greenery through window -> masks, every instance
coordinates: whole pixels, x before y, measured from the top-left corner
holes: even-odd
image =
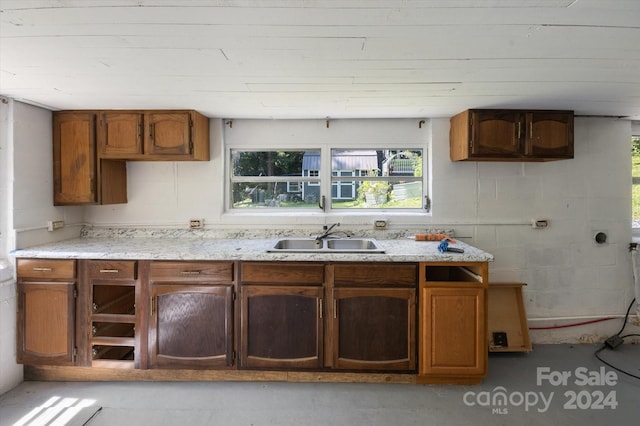
[[[273,151],[251,150],[231,150],[230,179],[230,206],[235,209],[279,208],[297,208],[318,209],[324,200],[330,201],[329,207],[333,209],[421,209],[423,204],[423,151],[419,148],[395,149],[334,149],[330,151],[331,166],[329,171],[321,164],[322,150],[281,150]]]

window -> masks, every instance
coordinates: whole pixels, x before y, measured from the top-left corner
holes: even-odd
[[[423,148],[390,149],[370,148],[347,149],[325,147],[311,150],[275,150],[271,151],[230,149],[229,197],[231,209],[261,209],[268,208],[325,209],[399,209],[422,210],[426,195],[423,189]],[[330,160],[331,167],[323,167],[322,158]]]
[[[368,208],[391,209],[422,209],[423,193],[422,166],[423,162],[422,149],[383,150],[373,149],[361,149],[349,150],[331,149],[332,169],[332,191],[331,208],[336,209],[353,209]]]
[[[319,191],[305,191],[305,184],[320,182],[318,176],[303,176],[302,170],[305,156],[318,157],[315,161],[319,169],[319,151],[261,151],[231,150],[231,156],[230,190],[232,208],[296,207],[313,207],[317,205]]]

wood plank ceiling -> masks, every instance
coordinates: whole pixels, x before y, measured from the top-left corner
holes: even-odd
[[[396,117],[447,117],[467,108],[503,108],[574,109],[577,114],[619,116],[640,119],[640,0],[190,0],[0,0],[0,94],[55,109],[189,108],[198,110],[210,117],[251,118]]]

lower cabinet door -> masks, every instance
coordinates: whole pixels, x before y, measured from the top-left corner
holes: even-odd
[[[74,365],[75,331],[75,282],[18,282],[18,293],[17,362],[25,364],[62,365]]]
[[[430,287],[421,287],[421,296],[422,346],[420,352],[420,375],[462,377],[485,376],[487,371],[487,345],[485,329],[486,320],[485,301],[485,288],[460,288],[452,287],[446,288]]]
[[[322,287],[280,286],[259,286],[247,285],[242,287],[242,304],[240,360],[241,366],[247,368],[315,369],[323,367],[323,328],[322,317],[323,291]]]
[[[416,319],[416,296],[415,289],[363,288],[339,288],[333,290],[332,324],[333,368],[342,369],[377,370],[414,370],[416,366],[416,333],[415,329]]]
[[[231,286],[211,285],[193,285],[177,284],[155,285],[151,285],[151,316],[149,340],[151,368],[202,368],[231,367],[234,362],[233,339],[233,290]]]

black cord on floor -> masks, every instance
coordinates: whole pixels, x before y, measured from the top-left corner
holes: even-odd
[[[599,354],[606,349],[613,349],[605,344],[594,353],[595,357],[604,364],[613,369],[619,372],[634,378],[640,379],[640,376],[630,373],[619,368],[602,359]],[[626,326],[629,315],[632,307],[637,299],[634,298],[630,304],[627,310],[625,315],[623,324],[619,332],[614,335],[620,337],[621,340],[627,337],[635,337],[640,336],[640,334],[634,333],[620,336],[624,330]],[[610,341],[611,337],[606,340]]]

